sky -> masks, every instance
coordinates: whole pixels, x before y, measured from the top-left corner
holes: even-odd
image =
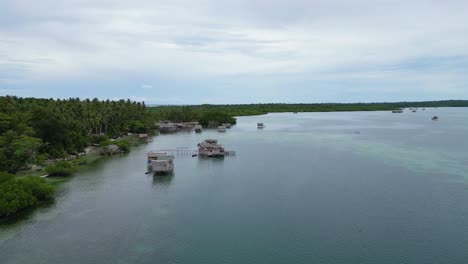
[[[468,0],[302,0],[277,1],[273,0],[99,0],[0,0],[0,95],[15,95],[23,97],[66,98],[132,99],[150,104],[217,104],[258,103],[376,102],[468,99]]]

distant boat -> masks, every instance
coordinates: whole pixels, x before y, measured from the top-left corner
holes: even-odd
[[[293,114],[298,114],[298,112],[293,112]]]
[[[257,128],[259,129],[263,129],[264,128],[264,124],[262,123],[257,123]]]
[[[392,113],[403,113],[403,110],[401,109],[397,110],[392,110]]]
[[[416,112],[416,110],[412,110],[412,112]]]
[[[226,127],[224,126],[219,126],[218,129],[219,132],[226,132]]]
[[[201,133],[202,131],[202,126],[200,125],[195,125],[195,127],[194,128],[196,133]]]
[[[433,116],[432,119],[434,121],[438,120],[438,117],[437,116]]]

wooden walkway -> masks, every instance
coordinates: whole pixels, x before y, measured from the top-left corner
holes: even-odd
[[[156,151],[158,152],[162,152],[173,155],[182,156],[192,155],[191,156],[198,154],[198,150],[196,149],[191,149],[187,147],[178,147],[175,149],[163,149]],[[235,151],[225,151],[225,156],[233,156],[236,154]]]

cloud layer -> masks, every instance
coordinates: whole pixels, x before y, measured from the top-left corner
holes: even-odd
[[[461,0],[436,1],[428,0],[384,0],[280,1],[268,0],[136,1],[107,0],[103,1],[74,0],[68,1],[44,1],[5,0],[0,3],[0,94],[17,94],[21,96],[125,98],[138,98],[151,103],[220,103],[263,102],[378,101],[443,99],[468,99],[468,2]]]

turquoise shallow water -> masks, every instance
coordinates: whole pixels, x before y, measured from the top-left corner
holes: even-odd
[[[94,168],[77,174],[61,185],[54,204],[37,210],[18,221],[0,225],[0,263],[348,263],[468,263],[468,136],[468,108],[441,108],[402,114],[383,112],[303,113],[286,113],[238,118],[238,125],[223,134],[213,131],[205,131],[201,134],[185,133],[155,137],[152,143],[132,149],[129,155],[102,162]],[[173,177],[154,177],[144,174],[147,150],[186,147],[194,148],[204,138],[218,138],[228,149],[237,151],[236,156],[213,160],[179,156],[175,160],[175,172]],[[264,130],[256,130],[256,122],[265,122]],[[436,114],[441,119],[435,123],[429,119]]]

